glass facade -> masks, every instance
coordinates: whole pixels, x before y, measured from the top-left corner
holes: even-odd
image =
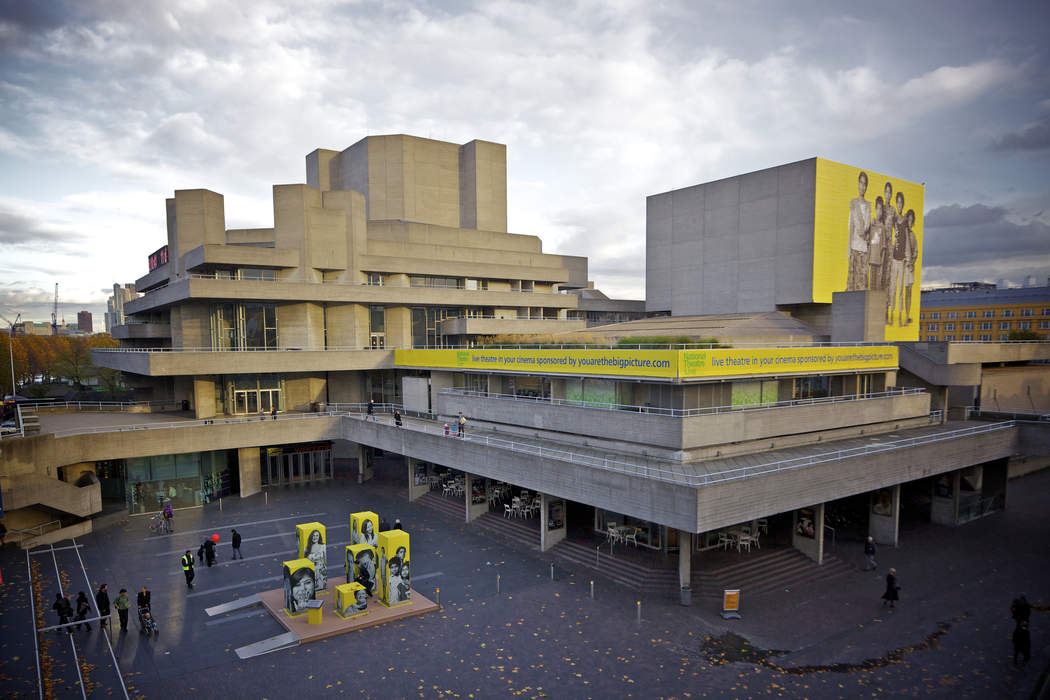
[[[183,508],[206,504],[233,491],[237,477],[236,451],[198,452],[129,459],[125,460],[126,501],[131,514],[161,511],[168,502],[174,508]]]
[[[277,485],[325,480],[332,478],[333,465],[331,443],[316,444],[263,448],[260,462],[262,485]]]
[[[218,303],[212,305],[210,322],[211,328],[212,350],[275,349],[279,347],[277,330],[276,305],[260,303]]]

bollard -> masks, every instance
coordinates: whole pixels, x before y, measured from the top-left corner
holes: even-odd
[[[550,575],[551,581],[555,581],[554,565],[555,564],[551,563],[550,568]]]
[[[436,588],[436,602],[439,607],[440,607],[440,588]]]
[[[497,578],[497,593],[498,595],[501,591],[501,577],[498,573]]]
[[[596,546],[596,568],[598,568],[599,564],[600,545]]]
[[[641,601],[636,601],[637,613],[637,624],[641,624],[642,620],[641,611]]]
[[[593,601],[594,597],[594,582],[592,579],[590,582],[590,597]]]
[[[268,491],[264,491],[265,504],[268,505]]]
[[[222,499],[220,496],[219,501],[220,512],[221,510],[222,512]]]

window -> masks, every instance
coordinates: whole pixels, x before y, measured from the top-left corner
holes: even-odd
[[[952,342],[956,339],[954,335],[945,335],[944,337],[944,341],[947,342]]]
[[[1018,322],[1018,330],[1031,330],[1032,326],[1032,322],[1028,321],[1024,321],[1022,322]]]
[[[1050,316],[1050,308],[1043,308],[1042,311],[1041,315],[1044,316]]]
[[[991,335],[989,334],[982,334],[978,337],[981,341],[986,342],[991,341]]]
[[[367,273],[367,278],[366,285],[371,286],[383,286],[384,278],[382,274],[374,272]]]
[[[486,291],[488,288],[488,279],[481,279],[467,278],[465,282],[465,288],[469,290],[477,290]]]
[[[925,320],[925,313],[920,313],[920,321],[923,320]]]
[[[999,330],[1009,330],[1011,326],[1011,322],[1000,322],[999,325]]]
[[[955,329],[955,324],[953,323],[945,323],[944,326],[944,330],[947,331],[954,331]]]
[[[941,316],[940,312],[932,312],[930,315],[930,319],[933,320],[937,320],[941,318]]]
[[[931,324],[927,324],[927,331],[936,332],[938,329],[938,324],[934,323],[929,323]]]
[[[985,318],[994,318],[995,314],[994,310],[984,310],[982,313],[982,317]]]
[[[452,277],[432,276],[410,276],[409,280],[411,287],[427,287],[436,288],[459,289],[464,287],[463,281],[459,278]]]
[[[973,337],[969,334],[964,334],[960,337],[963,342],[972,341]]]
[[[992,330],[993,324],[994,323],[988,322],[981,322],[979,325],[980,330]]]
[[[937,336],[935,335],[928,335],[927,337],[927,341],[930,342],[936,342],[937,340]]]
[[[977,317],[977,312],[975,311],[967,311],[964,313],[964,317],[968,319],[972,319]]]
[[[1010,318],[1014,317],[1014,310],[1010,309],[1006,309],[1002,310],[1001,315],[1004,318]]]
[[[249,281],[276,281],[276,271],[272,269],[254,268],[239,268],[237,272],[237,279]]]
[[[1008,335],[1006,334],[999,334],[998,337],[998,341],[1002,342],[1008,340]]]
[[[961,329],[964,330],[973,330],[973,323],[971,322],[963,322],[961,325]]]
[[[257,303],[219,303],[212,306],[210,323],[211,327],[212,348],[216,350],[245,349],[275,349],[279,348],[276,315],[276,305]]]
[[[1039,324],[1039,329],[1043,330],[1050,329],[1050,321],[1040,321]]]
[[[957,319],[958,317],[958,312],[948,312],[947,314],[947,318],[950,319]]]
[[[1022,309],[1021,314],[1022,317],[1030,317],[1034,315],[1034,310],[1032,309]]]

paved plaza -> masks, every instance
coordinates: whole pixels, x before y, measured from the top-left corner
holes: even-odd
[[[743,591],[743,621],[722,621],[716,603],[702,598],[686,609],[667,597],[642,599],[642,624],[636,622],[636,595],[585,569],[570,570],[558,564],[551,582],[550,559],[407,500],[403,468],[386,467],[367,485],[341,481],[285,489],[178,512],[173,536],[148,536],[145,519],[137,516],[77,541],[92,586],[87,588],[70,542],[57,544],[64,589],[73,593],[107,583],[112,597],[124,586],[132,597],[142,584],[149,586],[161,633],[153,639],[139,635],[133,608],[130,632],[113,634],[113,646],[132,697],[474,697],[752,697],[856,697],[862,694],[899,694],[950,697],[1031,697],[1050,658],[1050,470],[1010,482],[1007,511],[960,527],[913,525],[903,531],[900,549],[881,548],[878,573],[863,572],[859,543],[839,542],[834,554],[856,566],[848,576],[751,598]],[[349,512],[367,509],[401,520],[412,536],[413,587],[430,598],[440,594],[441,611],[244,660],[234,650],[285,630],[258,606],[211,618],[203,609],[279,585],[280,562],[293,556],[295,522],[318,520],[328,526],[330,576],[339,577]],[[0,686],[3,696],[36,696],[36,672],[24,552],[8,548],[2,554]],[[95,624],[93,631],[74,634],[96,695],[119,696],[109,653]],[[1012,666],[1010,600],[1022,591],[1036,607],[1032,617],[1033,660],[1025,669]],[[46,633],[57,697],[81,697],[66,634]],[[178,563],[179,555],[215,531],[222,536],[217,567],[199,568],[194,590],[187,590]],[[49,553],[32,556],[44,582],[45,624],[54,624],[55,568]],[[898,568],[903,598],[895,612],[879,606],[885,569]],[[244,561],[230,561],[230,527],[242,532]],[[589,598],[590,580],[595,580],[596,599]]]

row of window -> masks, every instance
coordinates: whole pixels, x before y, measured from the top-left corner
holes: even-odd
[[[1031,330],[1033,326],[1031,321],[1019,321],[1017,324],[1017,330]],[[981,322],[977,325],[979,330],[993,330],[993,322]],[[1013,322],[1005,321],[998,322],[998,330],[1010,330]],[[970,322],[964,322],[960,324],[961,330],[974,330],[974,323]],[[944,323],[942,331],[952,331],[956,330],[956,323]],[[1037,326],[1041,330],[1046,330],[1050,329],[1050,321],[1040,321]],[[939,327],[938,323],[927,323],[927,331],[932,332],[937,332]]]
[[[997,312],[996,310],[984,310],[980,312],[982,318],[995,318],[997,314],[1003,318],[1012,318],[1016,315],[1023,317],[1031,317],[1035,315],[1035,309],[1026,308],[1021,310],[1009,309],[1003,309]],[[960,313],[963,314],[962,318],[971,319],[978,317],[978,312],[973,310],[961,312],[943,312],[945,319],[956,319],[960,318]],[[942,311],[920,313],[920,320],[940,320],[942,317]],[[1050,308],[1044,308],[1040,311],[1042,316],[1050,316]]]
[[[955,334],[947,334],[942,337],[937,335],[927,335],[927,342],[936,342],[940,341],[947,342],[954,342],[956,338]],[[992,341],[992,334],[979,334],[975,340],[988,343]],[[975,341],[973,334],[962,334],[957,340],[964,342]],[[1008,334],[998,334],[996,338],[996,342],[1006,342],[1010,339]],[[1050,341],[1050,335],[1043,334],[1043,341]]]

